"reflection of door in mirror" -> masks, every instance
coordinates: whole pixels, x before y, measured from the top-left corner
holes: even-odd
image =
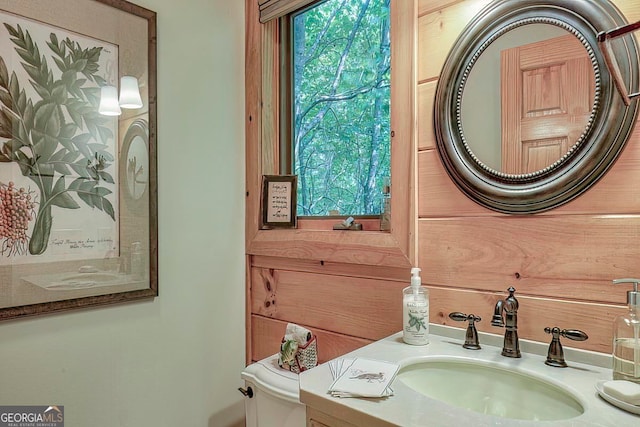
[[[585,48],[575,36],[568,35],[501,51],[502,150],[502,172],[509,174],[524,174],[539,171],[551,165],[567,153],[585,131],[593,105],[595,85],[593,67]]]

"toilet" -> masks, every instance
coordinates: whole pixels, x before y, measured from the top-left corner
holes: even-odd
[[[283,369],[278,366],[278,353],[260,361],[247,366],[240,375],[245,382],[245,388],[241,390],[245,397],[246,427],[304,427],[306,423],[306,408],[299,400],[299,382],[297,374]]]

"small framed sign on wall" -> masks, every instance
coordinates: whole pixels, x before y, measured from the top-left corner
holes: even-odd
[[[297,187],[297,175],[263,175],[262,182],[262,229],[281,228],[296,228],[296,211],[297,203],[296,199]]]

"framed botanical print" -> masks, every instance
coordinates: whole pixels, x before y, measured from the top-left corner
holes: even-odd
[[[157,296],[156,79],[156,13],[122,0],[70,0],[60,1],[35,0],[24,2],[0,1],[0,320]],[[134,77],[141,102],[117,116],[103,114],[104,88],[118,86],[123,76]]]

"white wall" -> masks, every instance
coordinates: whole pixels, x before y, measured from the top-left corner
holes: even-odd
[[[242,384],[239,376],[244,362],[244,2],[237,0],[134,0],[158,14],[158,92],[159,268],[160,296],[153,301],[0,323],[0,404],[40,405],[64,404],[68,427],[152,427],[197,426],[220,427],[232,425],[243,416],[242,399],[236,388]]]

